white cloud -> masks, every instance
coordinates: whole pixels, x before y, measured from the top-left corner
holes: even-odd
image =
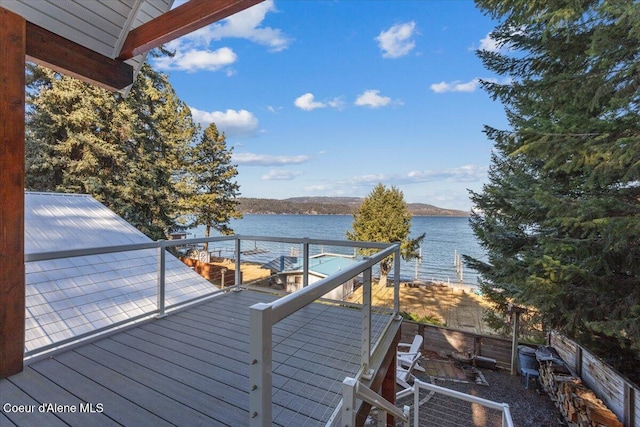
[[[190,107],[193,117],[196,122],[200,123],[205,127],[211,123],[215,123],[219,130],[224,132],[227,137],[240,136],[253,136],[258,132],[259,126],[258,119],[250,112],[246,110],[236,110],[228,109],[225,111],[219,111],[209,112],[203,111]]]
[[[178,70],[192,72],[203,70],[216,71],[232,64],[237,61],[237,56],[231,48],[224,47],[214,51],[206,50],[194,50],[176,51],[175,57],[162,57],[155,59],[155,64],[159,70]]]
[[[311,160],[311,156],[306,155],[286,156],[278,156],[250,153],[233,153],[233,162],[240,165],[259,166],[279,166],[305,163]]]
[[[267,47],[269,51],[276,52],[286,49],[292,40],[279,29],[261,26],[268,12],[276,12],[273,0],[267,0],[254,6],[237,13],[221,21],[202,28],[166,44],[167,49],[176,51],[174,58],[164,57],[153,59],[155,65],[162,70],[179,70],[191,72],[206,70],[207,71],[217,71],[237,62],[237,56],[229,47],[223,47],[213,51],[210,48],[212,41],[218,41],[225,38],[242,38]],[[225,73],[229,76],[235,75],[236,71],[228,68]]]
[[[217,41],[226,38],[239,38],[246,39],[258,44],[263,45],[268,47],[269,51],[274,52],[282,51],[288,47],[292,40],[279,29],[268,27],[262,27],[262,23],[269,12],[275,12],[276,10],[273,0],[268,0],[237,13],[219,22],[200,29],[180,38],[181,44],[201,46],[209,46],[212,41]]]
[[[375,39],[383,53],[382,56],[385,58],[398,58],[406,55],[415,47],[415,43],[413,37],[416,33],[416,23],[412,21],[406,23],[394,25],[386,31],[382,31]]]
[[[352,177],[349,181],[350,183],[359,184],[376,184],[380,182],[385,182],[391,178],[392,176],[384,174],[369,174],[365,175],[357,176]]]
[[[315,100],[315,96],[311,93],[305,93],[299,97],[294,100],[294,105],[297,107],[306,111],[310,111],[316,109],[329,107],[339,109],[343,108],[344,104],[341,98],[337,97],[331,100],[324,102],[320,102]]]
[[[484,180],[487,174],[487,167],[475,165],[464,165],[459,167],[446,169],[422,171],[412,171],[405,174],[368,174],[351,177],[345,181],[339,182],[340,185],[358,186],[371,186],[380,183],[388,185],[401,185],[414,184],[428,182],[476,182]]]
[[[315,101],[313,93],[306,93],[295,99],[294,104],[297,107],[306,111],[310,111],[319,108],[325,108],[326,104],[319,102]]]
[[[273,169],[266,174],[262,175],[262,180],[292,180],[296,177],[302,175],[302,172],[283,169]]]
[[[233,15],[218,24],[214,24],[208,27],[208,36],[212,39],[217,40],[228,37],[243,38],[268,47],[270,51],[275,52],[281,51],[288,48],[292,40],[279,29],[268,27],[261,27],[267,13],[277,11],[275,6],[273,0],[268,0]]]
[[[479,84],[479,78],[475,78],[470,81],[466,82],[457,81],[449,82],[444,81],[430,85],[431,90],[437,93],[456,92],[474,92]]]
[[[382,96],[379,94],[380,90],[367,90],[359,95],[355,101],[355,105],[360,106],[365,106],[373,108],[376,108],[388,105],[392,100],[388,97]]]
[[[485,179],[487,174],[487,167],[475,165],[466,165],[456,168],[444,169],[440,170],[420,171],[412,171],[408,173],[406,177],[408,182],[433,182],[437,181],[458,182],[475,182]]]
[[[501,50],[496,40],[491,37],[491,33],[488,33],[484,38],[480,40],[480,45],[479,49],[488,51],[493,52],[497,52]]]

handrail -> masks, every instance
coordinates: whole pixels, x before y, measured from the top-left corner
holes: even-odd
[[[359,398],[364,401],[393,416],[397,419],[403,422],[405,427],[408,427],[410,421],[409,414],[410,408],[406,405],[401,410],[365,385],[353,378],[347,376],[343,382],[342,422],[340,426],[350,427],[355,425],[356,407],[356,399]]]
[[[281,243],[289,243],[300,244],[304,241],[312,245],[324,245],[378,249],[386,248],[390,245],[386,243],[352,241],[309,239],[278,237],[268,236],[236,235],[229,236],[218,236],[186,239],[166,240],[161,240],[152,242],[132,244],[76,249],[60,251],[49,251],[43,252],[25,253],[25,262],[32,262],[93,255],[132,251],[150,249],[165,248],[173,246],[181,246],[212,242],[245,240],[248,241],[263,241]]]

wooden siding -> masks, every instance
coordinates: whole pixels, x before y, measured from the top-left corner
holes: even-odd
[[[1,403],[36,405],[46,402],[79,406],[79,402],[102,403],[102,413],[0,413],[0,424],[23,426],[44,425],[122,425],[151,426],[174,425],[248,425],[248,389],[249,307],[255,303],[274,301],[274,296],[252,291],[228,292],[209,301],[59,354],[26,367],[25,371],[0,382]],[[273,425],[315,425],[326,422],[341,399],[341,382],[347,376],[355,376],[360,366],[360,311],[326,304],[312,304],[274,325],[273,370]],[[379,315],[372,322],[374,339],[379,337],[384,323]]]

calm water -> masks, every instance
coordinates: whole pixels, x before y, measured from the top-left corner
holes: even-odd
[[[483,251],[472,232],[467,218],[445,217],[413,217],[410,235],[415,236],[426,233],[421,249],[423,260],[416,266],[416,261],[402,262],[401,269],[401,278],[405,280],[416,279],[426,281],[434,280],[452,283],[460,283],[460,276],[453,264],[456,253],[484,259]],[[245,215],[243,219],[231,221],[231,226],[236,234],[243,235],[325,239],[336,240],[346,240],[346,231],[351,229],[353,217],[349,215]],[[298,249],[290,245],[264,242],[243,243],[242,251],[254,249],[253,260],[260,262],[267,262],[281,255],[295,254]],[[476,272],[464,267],[462,273],[463,283],[472,286],[477,284]],[[209,247],[213,251],[219,251],[218,255],[231,257],[232,247],[222,245],[218,247]],[[346,253],[344,248],[335,248],[324,247],[311,249],[311,253],[326,252]],[[190,237],[204,237],[204,226],[190,231]]]

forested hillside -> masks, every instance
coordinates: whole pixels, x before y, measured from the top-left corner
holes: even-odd
[[[239,208],[243,214],[314,214],[325,215],[329,214],[344,215],[352,215],[365,199],[350,197],[296,197],[298,198],[278,199],[244,198],[239,198],[240,203]],[[455,216],[464,217],[469,215],[468,212],[450,209],[443,209],[431,205],[418,203],[408,204],[410,212],[416,216]]]

